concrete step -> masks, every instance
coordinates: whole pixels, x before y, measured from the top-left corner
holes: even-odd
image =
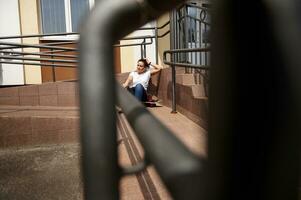
[[[190,86],[192,90],[192,93],[193,97],[206,97],[206,95],[205,88],[203,84],[200,84],[196,85],[192,85]]]
[[[176,70],[176,74],[185,74],[186,72],[185,68],[181,67],[177,67]]]
[[[176,74],[176,83],[183,85],[194,85],[195,83],[195,79],[194,74]]]
[[[46,83],[38,85],[31,85],[15,87],[0,88],[0,105],[28,106],[79,106],[79,101],[78,97],[79,93],[78,84],[77,82],[56,82],[54,83]]]
[[[79,90],[77,81],[66,81],[62,82],[57,82],[45,83],[38,85],[29,85],[14,87],[0,88],[0,105],[25,106],[57,106],[62,107],[79,106]],[[116,74],[116,80],[120,82],[124,82],[129,74],[127,72],[122,74]]]
[[[78,142],[79,136],[79,108],[77,107],[32,106],[0,106],[0,148],[16,147],[31,146],[49,144],[61,144]]]

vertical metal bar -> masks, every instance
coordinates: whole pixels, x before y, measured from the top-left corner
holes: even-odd
[[[159,62],[158,55],[159,57],[158,53],[159,55],[158,48],[158,29],[156,25],[155,30],[155,55],[156,53],[155,58],[157,65]]]
[[[207,54],[209,53],[205,52],[205,59],[204,57],[205,61],[205,65],[209,64],[208,63],[207,58]],[[207,26],[208,25],[204,24],[204,28],[205,34],[207,31]],[[207,46],[207,38],[204,45],[205,49]]]
[[[171,113],[177,113],[176,108],[176,73],[175,66],[173,65],[171,66],[172,72],[172,105],[172,109]],[[175,34],[174,27],[176,27],[175,24],[177,23],[176,16],[176,11],[173,11],[172,14],[172,23],[170,23],[170,43],[171,49],[174,49],[175,47],[175,43],[176,41],[174,36]],[[172,63],[175,59],[175,54],[171,54],[171,61]]]
[[[144,58],[146,58],[146,43],[145,45],[146,39],[144,39],[143,42],[144,44],[143,45],[144,51],[143,56],[144,54]]]
[[[198,21],[194,20],[194,42],[193,40],[194,44],[194,48],[197,48],[197,22]],[[197,56],[198,52],[194,52],[194,63],[192,64],[197,64]]]
[[[192,38],[193,40],[193,34],[192,36],[193,32],[192,30],[191,23],[192,19],[189,17],[187,17],[188,23],[188,35],[189,33],[188,38],[188,48],[193,48],[193,42]],[[191,63],[192,65],[193,59],[193,53],[192,52],[190,53],[189,54],[190,59],[189,57],[189,63]]]
[[[173,14],[174,18],[173,19],[176,27],[175,31],[176,29],[175,40],[175,48],[178,49],[180,48],[180,36],[181,38],[180,29],[180,24],[179,24],[180,22],[178,20],[179,11],[176,10],[176,9],[172,12],[174,12]],[[175,54],[177,55],[176,58],[176,62],[179,62],[181,59],[180,54]]]
[[[197,32],[196,39],[196,46],[197,48],[201,48],[201,35],[200,37],[201,33],[201,21],[197,21],[196,19],[196,28]],[[201,65],[200,57],[201,57],[202,52],[198,52],[196,53],[197,63],[199,65]],[[203,70],[198,70],[199,74],[199,78],[200,84],[203,83],[203,77],[201,75],[202,72],[203,74]],[[198,17],[198,13],[200,12],[200,9],[197,9],[196,13]]]
[[[52,65],[52,72],[53,82],[56,82],[56,75],[55,71],[56,69],[54,65],[53,67]],[[53,49],[51,49],[51,55],[52,53],[51,58],[52,60],[54,58],[53,53]],[[52,63],[53,65],[56,63],[52,61]]]
[[[156,23],[155,32],[155,58],[157,65],[159,62],[159,57],[158,42],[158,26]],[[156,91],[155,95],[158,96],[159,88],[161,77],[161,72],[160,70],[158,77],[156,89]]]
[[[140,48],[141,57],[142,59],[144,54],[143,51],[143,45],[141,43]]]
[[[188,8],[185,4],[184,9],[184,21],[183,19],[185,26],[184,24],[185,30],[184,34],[185,34],[184,48],[189,48],[189,29],[188,16],[187,18],[188,12]],[[190,53],[184,53],[185,55],[185,62],[187,63],[189,58],[188,55]]]

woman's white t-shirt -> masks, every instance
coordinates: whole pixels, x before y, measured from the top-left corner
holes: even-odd
[[[131,76],[132,76],[133,80],[130,86],[129,86],[130,88],[135,87],[136,87],[137,84],[141,84],[144,88],[146,91],[148,86],[148,84],[151,76],[151,72],[152,71],[148,70],[143,73],[139,74],[135,71],[132,72],[128,75]]]

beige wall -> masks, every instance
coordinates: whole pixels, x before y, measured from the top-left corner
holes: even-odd
[[[170,34],[167,34],[167,35],[163,37],[158,39],[158,50],[159,58],[158,56],[159,63],[160,65],[164,65],[164,67],[168,67],[163,64],[163,52],[170,49]],[[163,25],[168,21],[170,20],[169,16],[169,12],[167,12],[157,20],[157,26],[159,27]],[[168,25],[164,28],[159,30],[159,35],[161,35],[163,34],[170,29],[170,26]]]
[[[120,56],[121,54],[121,72],[127,72],[132,71],[136,69],[137,60],[141,58],[141,49],[140,45],[136,45],[138,46],[126,47],[121,47]],[[155,63],[155,42],[154,39],[152,44],[146,46],[146,55],[148,59]],[[133,32],[127,36],[126,37],[137,37],[149,35],[155,36],[155,31],[153,30],[138,30]],[[137,44],[142,42],[141,38],[140,40],[121,40],[121,45],[126,44]],[[157,22],[153,21],[143,26],[146,27],[155,27]],[[149,43],[151,39],[147,39],[146,42]]]
[[[133,70],[133,67],[135,67],[136,63],[135,64],[134,53],[135,49],[132,47],[122,47],[121,49],[120,47],[121,64],[121,72],[128,72]],[[134,42],[124,40],[126,41],[120,41],[121,46],[122,45],[127,44],[130,44]],[[133,35],[129,35],[126,37],[130,37]]]
[[[39,17],[38,12],[37,0],[19,0],[20,14],[21,27],[21,31],[22,35],[35,34],[39,34],[39,28],[38,21]],[[41,79],[41,69],[39,66],[35,66],[25,65],[25,83],[28,84],[39,84],[42,82]],[[22,43],[29,44],[39,44],[39,42],[38,38],[24,38]],[[24,49],[24,51],[33,52],[37,52],[38,50],[37,49],[33,49],[27,48],[28,49]]]

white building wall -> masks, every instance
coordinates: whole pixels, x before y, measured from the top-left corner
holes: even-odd
[[[7,36],[17,35],[21,35],[20,31],[19,10],[18,4],[18,0],[0,0],[0,37]],[[24,78],[23,65],[7,64],[0,63],[0,85],[17,85],[24,84]],[[6,40],[0,40],[0,42],[10,42],[21,43],[21,39],[10,39]],[[21,50],[17,49],[13,51],[19,51]]]

